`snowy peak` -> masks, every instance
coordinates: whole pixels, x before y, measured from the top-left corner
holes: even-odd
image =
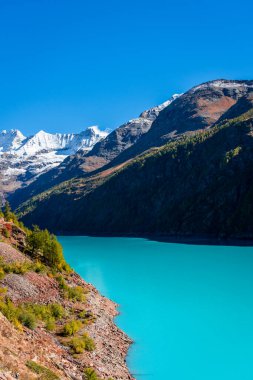
[[[14,149],[18,149],[26,138],[19,130],[15,130],[13,129],[9,131],[3,130],[0,134],[0,152],[4,152],[9,151]]]
[[[39,152],[46,151],[55,151],[64,149],[69,142],[73,139],[74,134],[51,134],[41,130],[33,136],[27,139],[24,143],[15,153],[20,156],[25,155],[33,155]]]
[[[92,126],[90,127],[89,127],[84,131],[80,134],[80,138],[78,142],[79,144],[79,148],[76,150],[83,149],[91,149],[96,143],[102,139],[103,139],[109,134],[109,130],[103,131],[102,131],[96,126]]]
[[[175,100],[183,94],[174,94],[170,99],[159,105],[152,108],[141,113],[140,118],[144,118],[149,120],[154,121],[162,110],[167,107]]]
[[[50,152],[54,151],[60,154],[65,155],[73,154],[80,149],[89,150],[99,141],[107,136],[109,132],[102,131],[96,126],[89,127],[79,134],[62,134],[58,133],[54,134],[48,133],[42,130],[27,139],[19,130],[2,131],[0,135],[0,152],[5,152],[17,155],[18,156],[32,156],[38,153],[45,152]]]
[[[251,80],[233,80],[219,79],[217,80],[209,81],[197,86],[193,87],[192,92],[194,92],[201,89],[213,88],[241,90],[247,90],[252,89],[253,91],[253,81]]]

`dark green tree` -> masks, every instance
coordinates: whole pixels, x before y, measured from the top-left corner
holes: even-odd
[[[10,205],[8,201],[5,202],[4,211],[4,217],[6,221],[10,221],[12,218],[12,214]]]

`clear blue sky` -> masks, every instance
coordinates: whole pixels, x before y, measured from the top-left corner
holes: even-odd
[[[89,125],[97,124],[102,128],[114,128],[130,118],[137,116],[141,111],[165,100],[173,93],[185,91],[190,87],[201,82],[217,78],[253,79],[253,34],[252,21],[253,7],[252,0],[155,0],[121,0],[0,0],[0,129],[18,128],[28,135],[42,129],[51,132],[77,132]]]

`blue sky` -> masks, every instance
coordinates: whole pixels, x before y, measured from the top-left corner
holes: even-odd
[[[229,1],[225,0],[160,0],[96,1],[74,0],[0,0],[0,129],[18,128],[28,135],[42,129],[51,132],[78,132],[87,126],[96,124],[103,128],[114,128],[131,118],[136,116],[145,109],[164,101],[176,92],[181,92],[198,83],[217,78],[253,79],[253,36],[252,21],[253,7],[252,0]]]

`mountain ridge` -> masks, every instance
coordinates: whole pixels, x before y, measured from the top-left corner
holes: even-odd
[[[38,153],[43,150],[69,150],[69,154],[74,153],[80,149],[84,149],[89,150],[100,138],[104,138],[108,135],[108,131],[102,131],[96,126],[92,126],[79,133],[49,133],[42,130],[29,137],[26,137],[18,130],[11,129],[10,131],[4,130],[0,133],[0,153],[6,153],[15,154],[19,156],[26,155],[32,155]],[[4,140],[8,140],[6,144]]]
[[[218,238],[224,237],[253,239],[253,227],[250,215],[253,184],[252,182],[253,152],[253,81],[229,81],[219,80],[206,83],[191,89],[162,110],[152,124],[151,128],[132,145],[100,169],[88,175],[78,176],[52,187],[23,204],[19,209],[21,217],[29,224],[35,222],[61,233],[100,234],[134,234],[140,235],[155,234],[196,236],[205,235]],[[46,216],[48,209],[52,210],[49,222]],[[175,130],[175,134],[169,135]]]

